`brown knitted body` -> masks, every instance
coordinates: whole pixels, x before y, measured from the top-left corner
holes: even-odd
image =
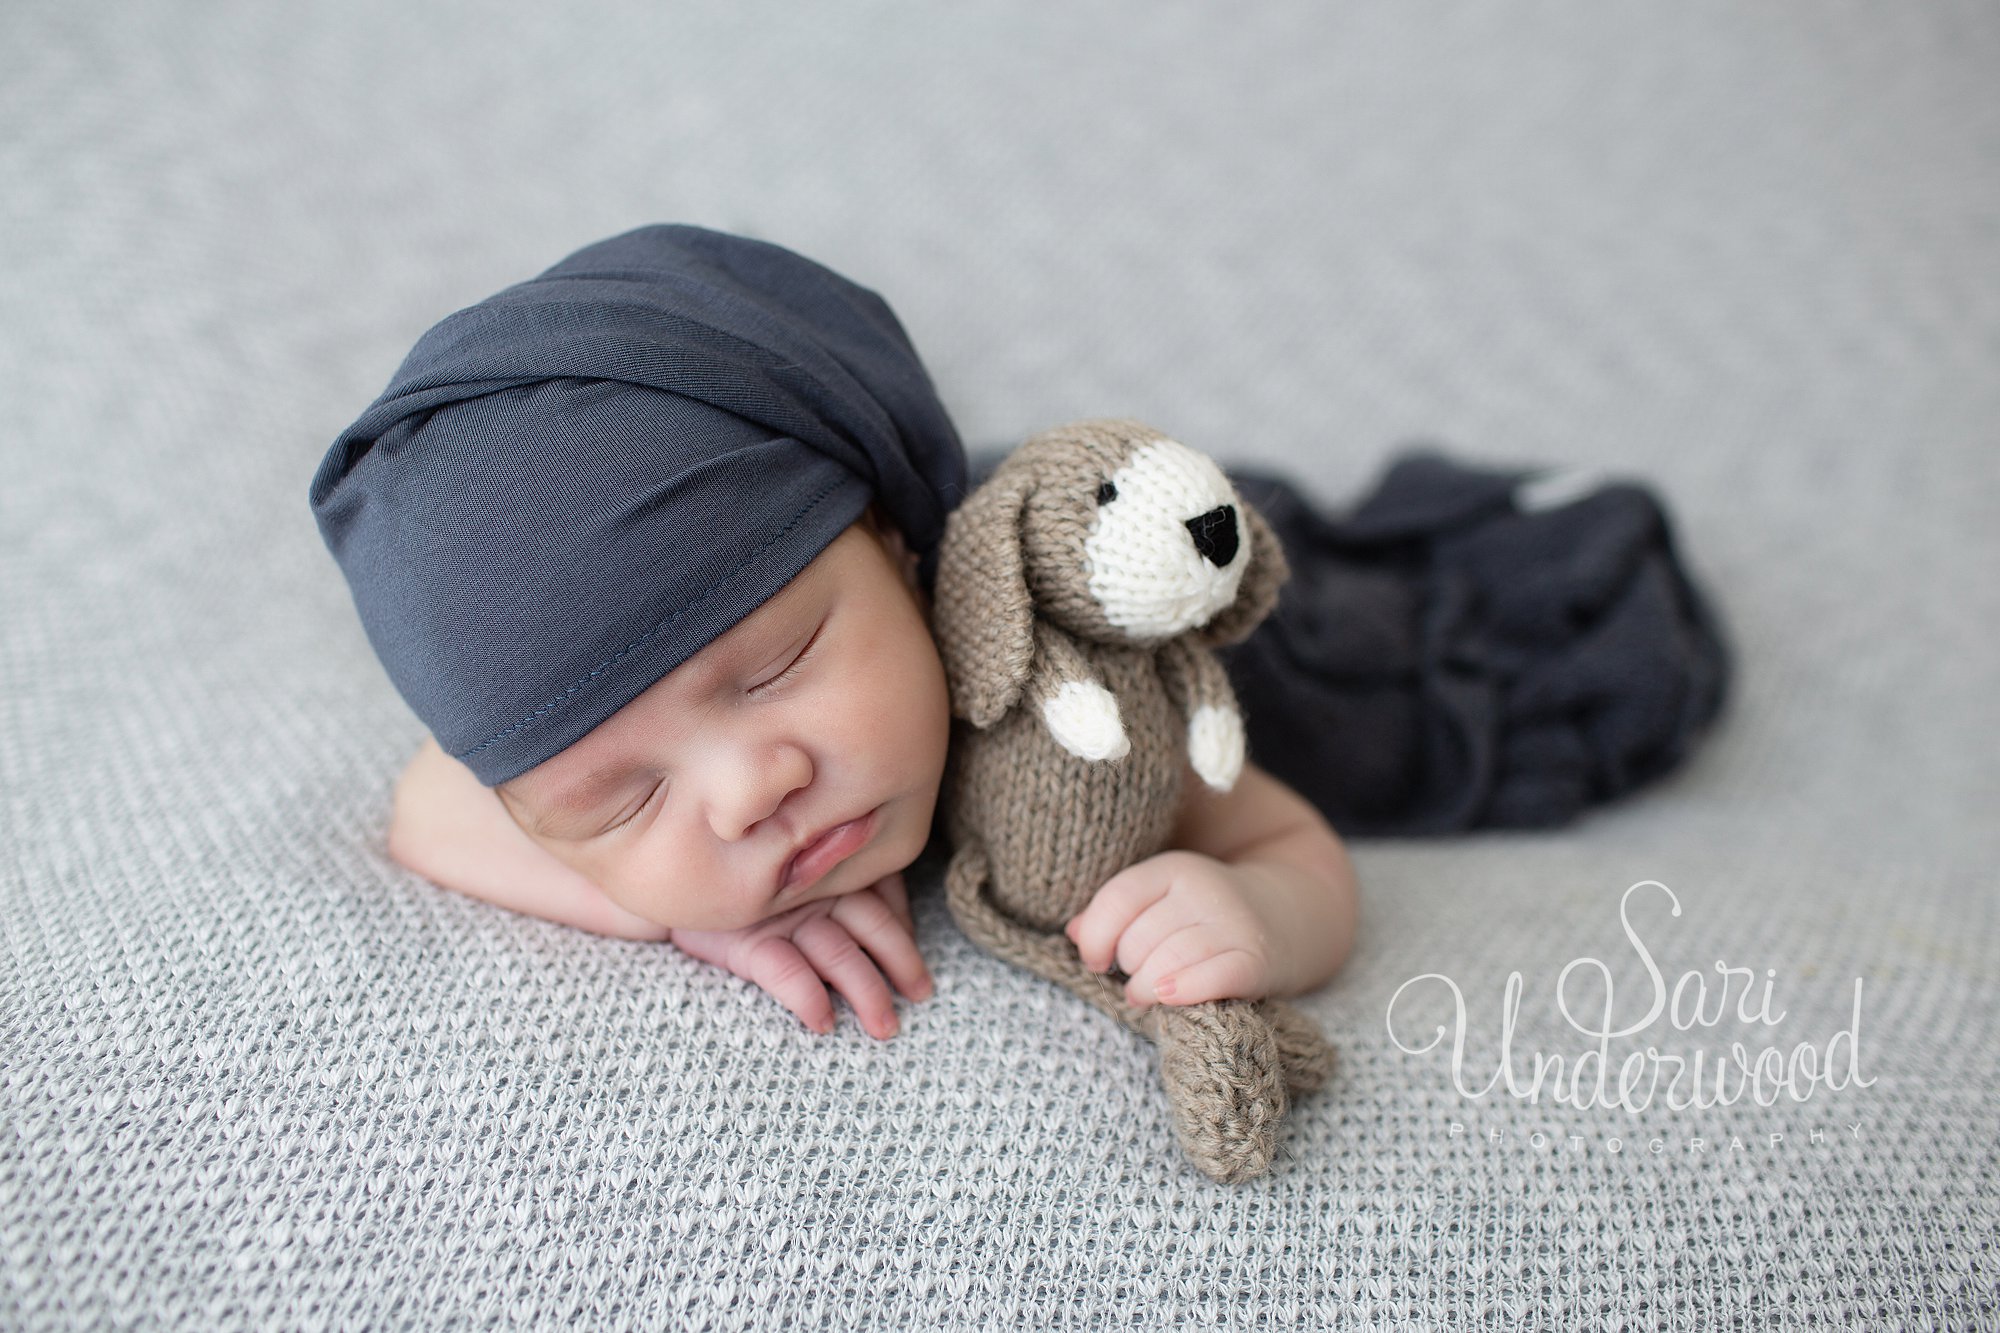
[[[954,517],[941,555],[934,621],[957,713],[945,799],[954,855],[946,877],[949,909],[970,938],[1005,959],[1062,985],[1158,1044],[1176,1135],[1192,1161],[1214,1179],[1237,1182],[1267,1171],[1290,1098],[1319,1085],[1331,1071],[1333,1053],[1304,1014],[1276,1000],[1135,1008],[1125,1002],[1120,979],[1088,971],[1062,929],[1117,872],[1166,848],[1189,772],[1189,721],[1197,706],[1236,707],[1205,643],[1095,639],[1104,610],[1089,601],[1090,554],[1078,534],[1092,531],[1090,497],[1102,503],[1106,477],[1132,479],[1118,465],[1157,434],[1133,422],[1088,423],[1035,438],[1008,460],[987,485],[1014,487],[1010,496],[975,495]],[[1114,758],[1082,758],[1054,735],[1042,705],[1064,682],[1098,684],[1113,697],[1129,751]],[[1203,622],[1213,633],[1245,634],[1273,603],[1284,568],[1274,540],[1245,507],[1251,541],[1265,543],[1261,582],[1244,582],[1248,605]]]
[[[1181,799],[1183,766],[1179,715],[1171,709],[1148,651],[1106,648],[1094,657],[1109,689],[1117,697],[1133,753],[1116,762],[1087,762],[1056,745],[1035,709],[1017,706],[985,732],[955,722],[952,759],[957,767],[949,811],[955,848],[976,837],[984,846],[996,873],[995,898],[1016,922],[1058,935],[1069,919],[1087,906],[1096,889],[1118,872],[1165,847]]]

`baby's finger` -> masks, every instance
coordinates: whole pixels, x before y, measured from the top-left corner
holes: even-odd
[[[1173,1005],[1204,1003],[1213,1000],[1261,997],[1266,987],[1261,967],[1253,955],[1241,948],[1228,948],[1180,968],[1149,976],[1142,984],[1136,976],[1132,983],[1145,985],[1149,1001]]]
[[[830,914],[867,952],[898,991],[913,1000],[926,1000],[934,991],[933,981],[916,946],[913,934],[904,918],[894,915],[892,908],[874,895],[859,893],[842,896]]]
[[[1118,949],[1118,970],[1126,975],[1126,1000],[1133,1005],[1151,1005],[1160,998],[1160,981],[1191,967],[1222,949],[1222,945],[1197,923],[1184,923],[1162,937],[1145,953],[1127,953],[1121,940]]]
[[[1146,963],[1156,955],[1167,940],[1201,923],[1187,903],[1173,895],[1163,895],[1129,923],[1115,941],[1112,962],[1129,977],[1138,975]],[[1173,961],[1178,966],[1185,966],[1193,958],[1177,956]],[[1156,974],[1161,965],[1155,964]]]
[[[781,936],[765,936],[751,944],[730,962],[731,969],[774,996],[809,1028],[822,1035],[831,1032],[834,1022],[832,1003],[825,985],[813,965],[793,942]]]
[[[1098,889],[1089,905],[1068,923],[1064,931],[1077,946],[1084,965],[1094,971],[1104,971],[1114,963],[1116,944],[1133,921],[1165,895],[1171,880],[1150,861],[1141,861],[1114,876]]]
[[[879,969],[846,928],[827,917],[817,917],[803,924],[791,937],[816,972],[848,1001],[865,1031],[881,1041],[895,1036],[900,1027],[888,987]]]
[[[880,880],[872,888],[902,923],[907,933],[914,938],[915,931],[913,915],[908,901],[906,880],[902,872],[894,872]]]

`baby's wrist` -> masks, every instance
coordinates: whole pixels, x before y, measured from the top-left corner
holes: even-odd
[[[1323,949],[1317,944],[1323,933],[1317,920],[1324,895],[1308,874],[1294,866],[1273,862],[1243,862],[1228,867],[1244,903],[1257,918],[1266,958],[1265,996],[1293,996],[1315,987],[1325,979],[1320,975]]]

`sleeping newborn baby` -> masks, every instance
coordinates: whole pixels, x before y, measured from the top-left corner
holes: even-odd
[[[615,237],[440,323],[420,340],[381,397],[333,444],[312,483],[311,504],[383,666],[431,734],[397,784],[389,853],[436,884],[602,934],[663,940],[760,985],[815,1031],[831,1031],[837,993],[878,1039],[898,1031],[892,990],[921,1001],[933,986],[917,948],[902,875],[932,836],[951,728],[944,673],[928,626],[928,590],[946,514],[965,494],[965,454],[920,362],[890,309],[871,293],[788,250],[696,228],[656,226]],[[1295,994],[1323,984],[1345,960],[1356,929],[1357,890],[1345,849],[1316,809],[1249,763],[1228,795],[1190,781],[1171,849],[1111,877],[1068,929],[1089,967],[1120,970],[1137,1005]]]

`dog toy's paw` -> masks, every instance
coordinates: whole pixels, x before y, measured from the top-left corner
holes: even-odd
[[[1284,1080],[1293,1098],[1310,1093],[1325,1083],[1334,1069],[1336,1058],[1334,1048],[1328,1043],[1315,1022],[1299,1009],[1284,1001],[1266,1000],[1258,1007],[1271,1027],[1283,1067]]]
[[[1279,1130],[1289,1105],[1280,1053],[1271,1027],[1253,1005],[1242,1000],[1155,1010],[1163,1081],[1168,1095],[1176,1136],[1189,1159],[1208,1177],[1225,1184],[1239,1183],[1266,1173],[1275,1154]]]
[[[1130,752],[1130,741],[1123,726],[1116,697],[1103,686],[1094,682],[1069,681],[1065,683],[1042,707],[1043,720],[1056,741],[1075,756],[1092,761],[1121,759]]]
[[[1245,759],[1245,735],[1241,716],[1236,710],[1205,704],[1197,708],[1190,722],[1188,738],[1190,761],[1196,772],[1208,786],[1218,792],[1229,792],[1240,776]]]

